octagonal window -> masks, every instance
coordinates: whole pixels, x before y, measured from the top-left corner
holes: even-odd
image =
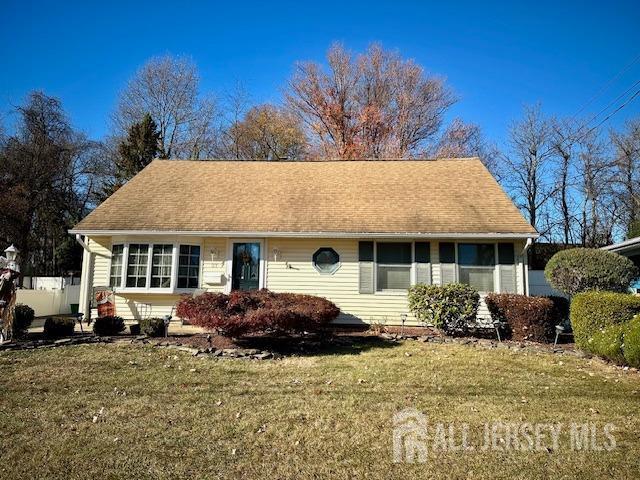
[[[340,258],[338,253],[332,248],[326,247],[321,247],[313,255],[313,266],[321,273],[332,274],[340,267]]]

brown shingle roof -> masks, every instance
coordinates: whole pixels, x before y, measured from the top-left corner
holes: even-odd
[[[450,159],[430,161],[342,161],[308,162],[210,161],[154,161],[73,228],[75,232],[130,230],[137,231],[207,232],[247,232],[346,233],[433,234],[448,233],[471,234],[504,233],[528,235],[536,233],[478,159]]]

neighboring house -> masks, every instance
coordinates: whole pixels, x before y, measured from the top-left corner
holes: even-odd
[[[633,261],[636,266],[640,267],[640,237],[635,237],[625,241],[604,247],[602,248],[605,250],[611,251],[627,257]],[[632,287],[635,293],[640,293],[640,279],[638,279]]]
[[[478,159],[448,159],[444,160],[283,162],[245,161],[154,161],[71,230],[84,247],[81,310],[86,312],[95,290],[114,290],[116,314],[128,319],[168,314],[180,296],[204,289],[215,292],[259,288],[323,296],[336,303],[341,309],[340,323],[379,322],[398,324],[403,314],[408,314],[407,289],[415,283],[442,284],[459,281],[485,292],[528,292],[526,249],[538,235]],[[480,314],[487,318],[486,307],[482,304]]]

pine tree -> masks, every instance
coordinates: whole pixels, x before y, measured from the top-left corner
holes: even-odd
[[[149,114],[146,114],[141,121],[134,124],[129,128],[127,138],[120,143],[118,147],[118,157],[115,163],[115,173],[113,181],[107,183],[104,188],[102,197],[105,199],[112,194],[151,162],[155,158],[159,156],[160,142],[160,133],[155,122]]]

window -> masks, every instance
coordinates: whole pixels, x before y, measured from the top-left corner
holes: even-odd
[[[127,272],[126,287],[141,288],[146,287],[146,281],[149,257],[148,259],[149,245],[145,244],[130,244],[129,249],[127,267]]]
[[[340,258],[337,252],[332,248],[323,247],[319,249],[314,253],[312,258],[314,267],[321,273],[332,274],[340,267]]]
[[[498,259],[499,259],[498,263],[502,265],[513,265],[515,262],[514,243],[498,243]]]
[[[391,243],[377,242],[377,290],[406,290],[410,287],[411,281],[411,272],[412,252],[411,243]]]
[[[173,244],[161,244],[159,245],[153,245],[152,264],[150,287],[154,288],[169,288],[171,285],[173,251]]]
[[[439,245],[439,257],[441,263],[455,263],[455,244],[451,242],[441,242]]]
[[[113,245],[112,250],[110,272],[109,286],[114,287],[121,287],[123,261],[124,245]]]
[[[470,244],[460,243],[458,247],[459,279],[461,283],[467,284],[475,288],[481,292],[494,292],[495,248],[494,244]]]
[[[179,250],[179,257],[177,283],[177,288],[198,288],[199,284],[200,246],[190,245],[180,245]]]

